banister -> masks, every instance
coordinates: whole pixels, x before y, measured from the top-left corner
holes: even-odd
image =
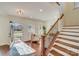
[[[46,50],[45,54],[46,56],[49,52],[55,41],[57,36],[59,33],[60,32],[56,32],[56,34],[54,34],[53,38],[48,47]],[[53,26],[52,24],[52,26],[48,32],[47,33],[45,37],[49,34],[49,33],[54,27],[58,22],[59,20],[63,18],[64,14],[62,14],[57,20],[54,24]]]
[[[58,22],[61,18],[62,20],[62,18],[64,15],[63,13],[57,20],[54,24],[53,26],[52,24],[52,26],[49,30],[46,35],[46,37],[49,33],[54,27]]]
[[[55,34],[50,34],[55,36],[52,37],[54,37],[50,43],[47,49],[45,51],[45,39],[46,37],[49,33],[54,27],[60,19],[63,19],[61,18],[65,15],[63,13],[57,20],[54,24],[53,26],[52,24],[52,26],[49,31],[48,31],[46,35],[42,36],[41,37],[41,42],[40,40],[41,44],[41,54],[40,52],[41,56],[44,56],[48,54],[49,50],[54,42],[56,38],[56,36],[57,36],[59,32],[58,32]]]
[[[60,3],[58,2],[55,3],[59,6],[60,6]]]

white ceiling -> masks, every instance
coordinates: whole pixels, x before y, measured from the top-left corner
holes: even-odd
[[[26,17],[31,18],[32,16],[33,19],[42,20],[43,20],[43,21],[52,19],[53,15],[54,17],[55,12],[59,11],[58,10],[57,6],[59,6],[54,2],[51,3],[47,2],[0,2],[0,14],[6,15],[10,15],[19,16],[16,12],[16,9],[19,8],[23,9],[24,11],[23,15],[20,17]],[[40,9],[43,9],[43,12],[40,12]]]

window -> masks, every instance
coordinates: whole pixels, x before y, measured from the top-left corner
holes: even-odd
[[[79,2],[75,2],[74,4],[74,8],[79,8]]]

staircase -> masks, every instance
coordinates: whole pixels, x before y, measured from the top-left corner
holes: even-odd
[[[63,27],[61,31],[56,38],[56,39],[50,50],[49,54],[47,55],[52,56],[78,56],[79,54],[79,26],[70,26],[66,27]]]

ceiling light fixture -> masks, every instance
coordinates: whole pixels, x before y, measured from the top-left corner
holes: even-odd
[[[40,12],[44,11],[42,10],[44,9],[40,9]]]
[[[32,16],[29,17],[32,18]]]
[[[16,13],[21,16],[24,12],[24,10],[22,9],[16,9]]]

